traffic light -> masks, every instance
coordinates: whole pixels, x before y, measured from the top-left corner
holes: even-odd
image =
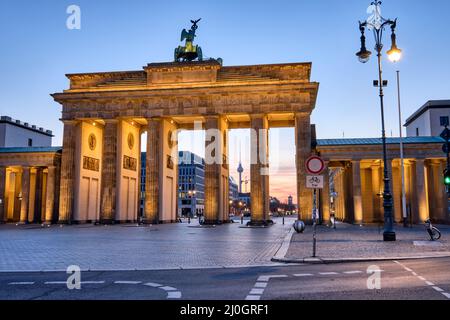
[[[447,168],[444,172],[444,184],[448,187],[450,187],[450,170],[448,169]]]

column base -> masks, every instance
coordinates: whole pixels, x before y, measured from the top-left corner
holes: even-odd
[[[143,219],[142,220],[140,224],[145,225],[155,225],[159,224],[159,220]]]
[[[102,219],[101,221],[100,219],[100,224],[105,225],[112,225],[116,222],[112,219]]]
[[[67,220],[59,220],[57,223],[57,224],[62,225],[67,225],[71,224],[71,221]]]
[[[383,240],[386,242],[395,242],[396,240],[396,233],[394,232],[384,232],[383,235]]]
[[[51,226],[53,224],[52,221],[46,221],[42,223],[42,226]]]

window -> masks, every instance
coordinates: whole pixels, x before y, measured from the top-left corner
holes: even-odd
[[[28,140],[28,147],[32,147],[33,145],[33,141],[30,137]]]
[[[450,126],[449,125],[449,117],[447,116],[441,116],[440,119],[440,125],[444,127]]]
[[[419,137],[419,128],[416,128],[416,136]]]

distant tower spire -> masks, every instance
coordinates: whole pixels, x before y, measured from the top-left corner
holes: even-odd
[[[244,170],[241,163],[241,151],[240,149],[240,154],[239,165],[237,169],[237,171],[239,174],[239,193],[242,193],[242,174]]]

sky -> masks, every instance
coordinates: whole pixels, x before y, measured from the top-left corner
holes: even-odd
[[[0,114],[41,126],[54,131],[53,145],[61,145],[62,138],[61,107],[51,99],[50,93],[59,92],[68,87],[67,73],[127,70],[139,70],[149,62],[172,61],[174,48],[178,46],[181,29],[190,27],[189,19],[200,18],[197,41],[202,47],[205,56],[224,59],[224,65],[236,65],[302,62],[312,62],[312,81],[320,82],[318,101],[311,122],[316,124],[318,138],[379,137],[381,127],[378,94],[371,82],[378,77],[375,58],[365,65],[359,63],[355,55],[360,46],[358,20],[365,20],[370,0],[333,1],[329,0],[270,0],[184,1],[54,0],[0,0]],[[398,18],[397,41],[404,53],[403,60],[395,65],[383,59],[384,77],[390,82],[385,92],[387,135],[399,135],[395,72],[400,69],[403,116],[403,121],[429,99],[449,99],[450,83],[450,48],[448,19],[450,0],[384,0],[381,13],[387,18]],[[295,195],[294,129],[277,129],[270,132],[271,159],[277,157],[281,160],[271,177],[271,193],[284,201],[289,194]],[[235,170],[240,154],[245,163],[248,152],[248,130],[233,130],[230,134],[230,152],[232,175],[237,176]],[[69,30],[66,26],[68,5],[78,5],[81,10],[81,30]],[[179,147],[203,153],[202,143],[192,146],[192,134],[182,133]],[[374,42],[372,35],[367,34],[367,48],[373,52]],[[384,38],[385,52],[390,47],[389,31]],[[249,176],[248,165],[244,163],[245,175]]]

